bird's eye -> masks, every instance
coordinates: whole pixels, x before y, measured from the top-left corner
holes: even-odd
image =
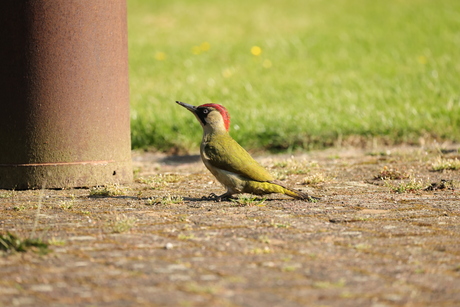
[[[205,109],[202,111],[204,115],[205,114],[206,114],[210,111],[207,109]]]

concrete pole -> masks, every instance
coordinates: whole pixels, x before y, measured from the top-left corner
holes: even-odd
[[[0,188],[9,189],[85,187],[112,183],[126,183],[132,180],[130,141],[126,0],[5,0],[0,5]]]

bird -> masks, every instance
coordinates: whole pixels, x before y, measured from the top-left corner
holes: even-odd
[[[311,196],[301,191],[289,187],[276,180],[269,172],[256,161],[252,157],[249,153],[232,138],[229,133],[230,127],[230,116],[226,108],[220,104],[210,103],[197,106],[191,105],[177,100],[176,103],[193,113],[203,128],[203,135],[200,147],[200,154],[203,162],[206,167],[212,174],[228,191],[218,196],[214,194],[209,195],[216,201],[219,201],[231,199],[235,194],[247,193],[257,195],[262,195],[276,193],[286,194],[292,198],[315,202],[320,198]]]

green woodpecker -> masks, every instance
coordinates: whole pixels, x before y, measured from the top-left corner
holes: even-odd
[[[191,105],[177,101],[175,102],[192,112],[196,117],[200,123],[203,129],[203,136],[200,148],[200,152],[202,160],[207,168],[216,178],[219,182],[227,188],[227,192],[215,198],[218,201],[230,198],[233,194],[248,193],[259,195],[275,193],[282,193],[297,199],[313,201],[317,199],[297,190],[285,186],[279,182],[275,181],[271,174],[251,157],[249,153],[236,142],[229,134],[230,118],[226,108],[218,104],[205,104],[198,106]]]

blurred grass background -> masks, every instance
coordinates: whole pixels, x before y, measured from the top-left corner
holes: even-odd
[[[231,135],[247,149],[272,151],[322,148],[353,140],[418,143],[421,137],[460,141],[460,0],[332,0],[251,0],[216,1],[196,0],[128,0],[129,51],[130,69],[132,137],[133,148],[153,148],[163,151],[194,151],[198,149],[203,131],[192,114],[174,103],[178,100],[195,105],[212,102],[226,105],[232,117]]]

